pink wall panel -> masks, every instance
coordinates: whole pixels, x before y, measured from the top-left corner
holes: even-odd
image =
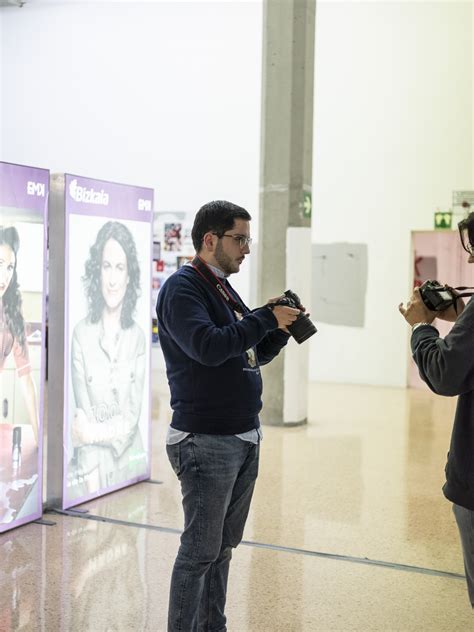
[[[474,266],[467,263],[468,255],[462,247],[457,231],[425,231],[412,233],[412,242],[414,266],[413,275],[413,284],[417,281],[426,281],[429,277],[425,275],[433,269],[433,259],[435,260],[437,276],[436,280],[454,287],[459,286],[474,286]],[[408,377],[408,386],[416,388],[427,388],[418,375],[418,370],[410,355],[410,363]],[[436,319],[434,323],[443,338],[450,331],[452,324]]]

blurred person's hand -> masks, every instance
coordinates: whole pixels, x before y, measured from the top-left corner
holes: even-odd
[[[403,303],[400,303],[399,310],[402,315],[411,326],[422,322],[431,324],[436,317],[438,317],[439,313],[429,310],[424,303],[418,287],[417,286],[414,290],[412,295],[405,307]]]
[[[456,301],[456,309],[454,305],[443,311],[437,313],[436,317],[441,320],[449,322],[455,322],[458,317],[464,310],[465,304],[462,298],[458,298]],[[451,289],[451,291],[458,295],[457,291]]]

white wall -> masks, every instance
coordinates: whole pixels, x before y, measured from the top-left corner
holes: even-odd
[[[310,374],[313,380],[405,386],[408,354],[408,329],[397,309],[398,302],[407,299],[410,279],[410,230],[432,229],[435,209],[450,207],[452,189],[471,188],[473,175],[472,146],[472,75],[473,63],[471,44],[473,29],[471,3],[319,2],[317,9],[315,91],[315,126],[313,196],[314,203],[313,242],[349,241],[368,244],[369,268],[365,329],[321,325],[312,342]]]
[[[2,40],[3,68],[0,159],[156,188],[156,210],[194,211],[206,200],[224,197],[246,206],[257,220],[259,176],[262,0],[251,2],[74,2],[70,0],[32,0],[21,10],[3,10]],[[472,156],[472,35],[474,28],[471,4],[452,2],[320,2],[317,7],[313,242],[346,241],[368,243],[369,263],[366,327],[361,329],[323,325],[311,343],[310,379],[405,386],[409,331],[397,311],[397,304],[407,297],[410,278],[410,230],[431,228],[435,208],[449,206],[452,189],[471,187],[474,171]],[[248,297],[249,273],[246,267],[235,285]]]
[[[255,2],[84,2],[33,0],[20,9],[4,11],[2,36],[4,88],[2,125],[4,144],[0,159],[121,182],[155,187],[156,210],[194,211],[211,199],[227,198],[244,206],[252,212],[258,208],[262,9],[260,0]],[[245,272],[240,285],[248,283]]]

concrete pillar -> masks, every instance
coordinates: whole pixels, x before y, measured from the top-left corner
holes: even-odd
[[[258,255],[259,285],[259,299],[262,303],[290,288],[299,295],[304,305],[308,308],[311,294],[311,193],[312,171],[315,0],[265,0],[263,27],[262,117],[259,242]],[[292,339],[284,353],[264,369],[264,410],[261,415],[263,423],[275,425],[288,425],[305,423],[307,414],[307,393],[309,350],[309,341],[298,346]]]

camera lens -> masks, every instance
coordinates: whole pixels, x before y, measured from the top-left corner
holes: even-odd
[[[307,315],[301,313],[293,323],[289,327],[288,325],[288,330],[294,338],[297,343],[301,344],[317,332],[317,330],[315,326]]]

